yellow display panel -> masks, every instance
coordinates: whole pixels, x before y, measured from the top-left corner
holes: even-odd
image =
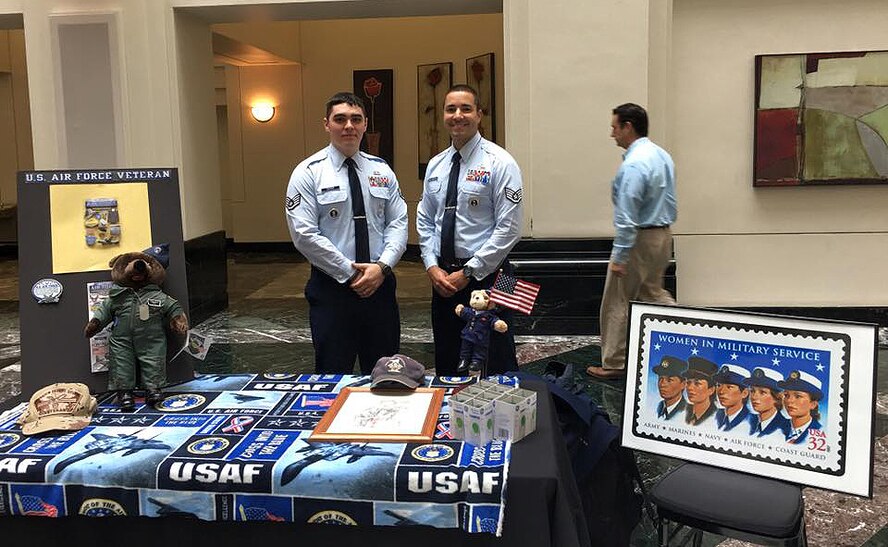
[[[147,183],[118,183],[114,184],[97,184],[51,185],[49,189],[53,269],[54,274],[107,270],[111,259],[121,253],[142,251],[152,245],[149,201]],[[119,243],[102,245],[98,243],[87,245],[85,218],[87,201],[102,198],[116,200],[120,226]]]

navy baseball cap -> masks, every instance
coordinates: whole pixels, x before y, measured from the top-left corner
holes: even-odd
[[[718,366],[713,362],[707,359],[695,356],[688,357],[688,369],[683,375],[683,377],[688,379],[693,378],[700,378],[712,381],[712,378],[718,370]]]
[[[684,360],[671,356],[664,356],[658,365],[653,368],[653,372],[659,376],[664,376],[669,377],[673,376],[680,377],[687,370],[688,365]]]
[[[752,372],[751,377],[745,380],[744,384],[749,387],[765,387],[779,392],[783,389],[777,384],[783,381],[782,375],[776,371],[769,369],[759,367],[754,369]]]
[[[401,354],[396,354],[389,357],[383,357],[378,360],[371,373],[371,388],[402,389],[413,389],[424,384],[425,367],[414,359]]]
[[[812,375],[802,371],[796,370],[792,370],[786,379],[777,384],[784,390],[790,390],[807,392],[814,398],[818,400],[822,398],[822,382]]]
[[[162,244],[157,244],[141,252],[156,259],[165,269],[168,268],[169,262],[169,243],[160,243]]]
[[[713,381],[720,384],[733,384],[738,386],[745,387],[745,381],[750,377],[750,373],[742,367],[732,364],[723,364],[718,373],[713,376]]]

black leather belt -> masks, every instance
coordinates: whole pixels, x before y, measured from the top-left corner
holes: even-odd
[[[471,259],[469,258],[456,258],[454,263],[446,263],[438,256],[438,266],[440,267],[449,273],[462,269],[465,264]]]
[[[670,225],[663,225],[661,226],[641,226],[636,229],[641,230],[646,230],[661,229],[665,229],[670,227]]]

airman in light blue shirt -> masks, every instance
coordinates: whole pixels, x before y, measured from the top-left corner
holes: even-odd
[[[468,259],[465,264],[473,269],[473,276],[480,280],[496,270],[520,238],[522,219],[522,177],[517,163],[505,150],[476,133],[459,151],[461,156],[456,216],[455,249],[457,258]],[[457,149],[451,146],[430,160],[427,169],[423,195],[417,211],[417,226],[422,257],[426,270],[437,265],[440,253],[441,228],[452,158]]]
[[[347,168],[345,164],[346,157],[332,144],[301,162],[292,173],[287,190],[288,202],[299,200],[299,204],[287,209],[287,217],[290,233],[296,247],[312,264],[340,282],[345,283],[356,273],[352,266],[355,260],[355,233]],[[407,235],[407,210],[405,201],[401,197],[396,177],[383,159],[360,152],[353,156],[360,179],[367,214],[371,261],[380,261],[392,268],[397,263],[406,249]]]

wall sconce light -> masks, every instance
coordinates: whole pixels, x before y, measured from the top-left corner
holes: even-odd
[[[251,107],[251,114],[256,121],[263,123],[270,121],[273,117],[275,113],[275,107],[270,104],[264,103],[266,104],[258,104]]]

